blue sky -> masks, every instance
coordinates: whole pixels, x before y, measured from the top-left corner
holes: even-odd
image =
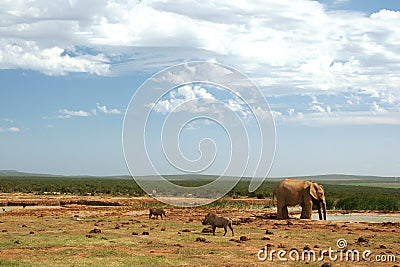
[[[276,126],[276,157],[269,176],[287,176],[335,173],[392,176],[400,176],[400,141],[400,29],[400,1],[333,0],[329,1],[287,0],[277,2],[271,0],[236,3],[229,1],[138,1],[71,1],[3,1],[0,6],[0,168],[31,172],[74,175],[111,175],[128,174],[122,147],[122,128],[125,111],[133,95],[141,84],[154,74],[170,66],[194,60],[202,60],[229,65],[244,73],[255,82],[269,102]],[[204,125],[194,136],[205,136],[209,129]],[[183,148],[190,155],[191,145]]]

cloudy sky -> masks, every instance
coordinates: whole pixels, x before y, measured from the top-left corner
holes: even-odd
[[[202,60],[229,65],[247,75],[261,90],[269,103],[276,126],[276,153],[270,176],[290,176],[334,173],[400,176],[400,51],[400,3],[396,0],[365,0],[199,1],[107,1],[103,0],[35,1],[14,0],[0,2],[0,168],[42,173],[107,175],[128,174],[122,147],[122,128],[125,111],[133,95],[141,84],[154,74],[173,65],[195,60]],[[157,106],[167,112],[169,107]],[[201,91],[204,96],[211,92]]]

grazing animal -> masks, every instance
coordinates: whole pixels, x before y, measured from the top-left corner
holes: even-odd
[[[287,206],[301,205],[302,209],[301,215],[300,219],[311,219],[312,213],[312,208],[315,203],[318,207],[319,219],[322,220],[322,214],[325,221],[326,219],[326,201],[323,186],[313,182],[308,181],[289,178],[282,180],[280,184],[276,187],[273,193],[273,196],[276,196],[277,204],[277,219],[289,219]]]
[[[161,216],[161,219],[163,219],[163,214],[166,217],[165,211],[162,209],[158,209],[152,208],[150,209],[149,210],[149,220],[152,216],[152,215],[156,216],[156,219],[158,219],[158,216]]]
[[[208,224],[212,226],[212,232],[214,236],[215,234],[215,230],[217,227],[220,228],[224,228],[225,232],[224,232],[223,236],[225,236],[227,232],[227,227],[228,225],[232,232],[232,237],[234,234],[233,228],[232,226],[233,224],[231,219],[223,217],[219,217],[214,213],[208,213],[202,222],[203,225],[207,225]]]

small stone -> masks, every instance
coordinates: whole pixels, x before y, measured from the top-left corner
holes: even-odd
[[[206,242],[206,239],[202,237],[197,237],[196,240],[196,242]]]
[[[101,230],[97,228],[95,228],[88,233],[101,233]]]
[[[240,236],[240,241],[248,241],[250,238],[246,236]]]

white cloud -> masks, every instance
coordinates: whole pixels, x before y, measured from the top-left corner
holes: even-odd
[[[0,127],[0,132],[20,132],[20,128],[16,127]]]
[[[64,75],[70,72],[85,72],[100,75],[108,75],[110,66],[107,64],[108,60],[103,54],[93,55],[83,55],[72,57],[66,54],[64,55],[65,50],[57,46],[53,46],[45,49],[40,49],[35,42],[29,41],[10,44],[5,44],[0,41],[0,69],[14,68],[27,69],[32,69],[40,71],[48,75]]]
[[[394,125],[400,125],[400,112],[377,112],[373,111],[351,112],[347,112],[333,111],[330,113],[326,112],[322,113],[306,113],[298,112],[296,116],[285,116],[279,112],[273,111],[272,113],[277,124],[297,125],[318,126],[341,125],[371,125],[369,124],[377,125],[381,124]]]
[[[380,113],[385,112],[385,108],[384,110],[380,105],[375,102],[373,102],[372,105],[371,109],[374,113],[376,112]]]
[[[232,65],[250,75],[268,96],[295,94],[313,95],[350,94],[367,94],[382,107],[384,103],[393,106],[384,108],[389,109],[399,105],[400,97],[398,91],[400,64],[400,12],[383,9],[372,14],[350,11],[329,11],[318,1],[301,0],[227,1],[203,1],[187,0],[167,1],[161,0],[137,1],[108,1],[104,0],[76,1],[29,1],[18,0],[14,1],[2,1],[0,19],[0,69],[32,69],[51,75],[64,75],[71,72],[84,72],[99,75],[116,75],[120,72],[137,71],[153,73],[164,67],[190,60],[212,60]],[[176,100],[160,108],[171,109],[180,103]],[[334,0],[334,4],[344,3],[348,0]],[[357,104],[356,99],[348,99],[347,103]],[[315,103],[328,112],[328,108]]]
[[[325,109],[319,105],[314,105],[310,108],[313,110],[319,112],[325,112]]]
[[[106,105],[102,106],[98,103],[96,103],[97,107],[97,111],[98,110],[105,114],[121,114],[121,112],[117,109],[108,109]],[[95,116],[97,114],[96,110],[91,111],[93,112]]]
[[[215,97],[204,88],[198,86],[184,85],[174,90],[169,93],[167,98],[160,101],[156,103],[150,103],[146,104],[146,106],[154,108],[154,111],[164,113],[172,112],[178,108],[182,105],[190,101],[190,105],[186,105],[185,111],[195,112],[203,112],[205,107],[198,106],[198,100],[202,99],[207,100],[207,99],[211,100],[215,100]]]
[[[77,111],[73,111],[66,109],[61,109],[60,111],[59,109],[59,114],[58,118],[65,119],[71,118],[74,117],[87,117],[91,115],[92,114],[86,111],[81,110]]]
[[[96,109],[92,109],[89,111],[81,110],[73,111],[75,110],[61,109],[57,112],[60,114],[55,118],[66,119],[68,119],[74,117],[87,117],[94,116],[98,115],[98,111],[104,114],[115,114],[117,115],[122,113],[117,109],[113,108],[109,108],[105,105],[101,105],[98,103],[96,103]]]

